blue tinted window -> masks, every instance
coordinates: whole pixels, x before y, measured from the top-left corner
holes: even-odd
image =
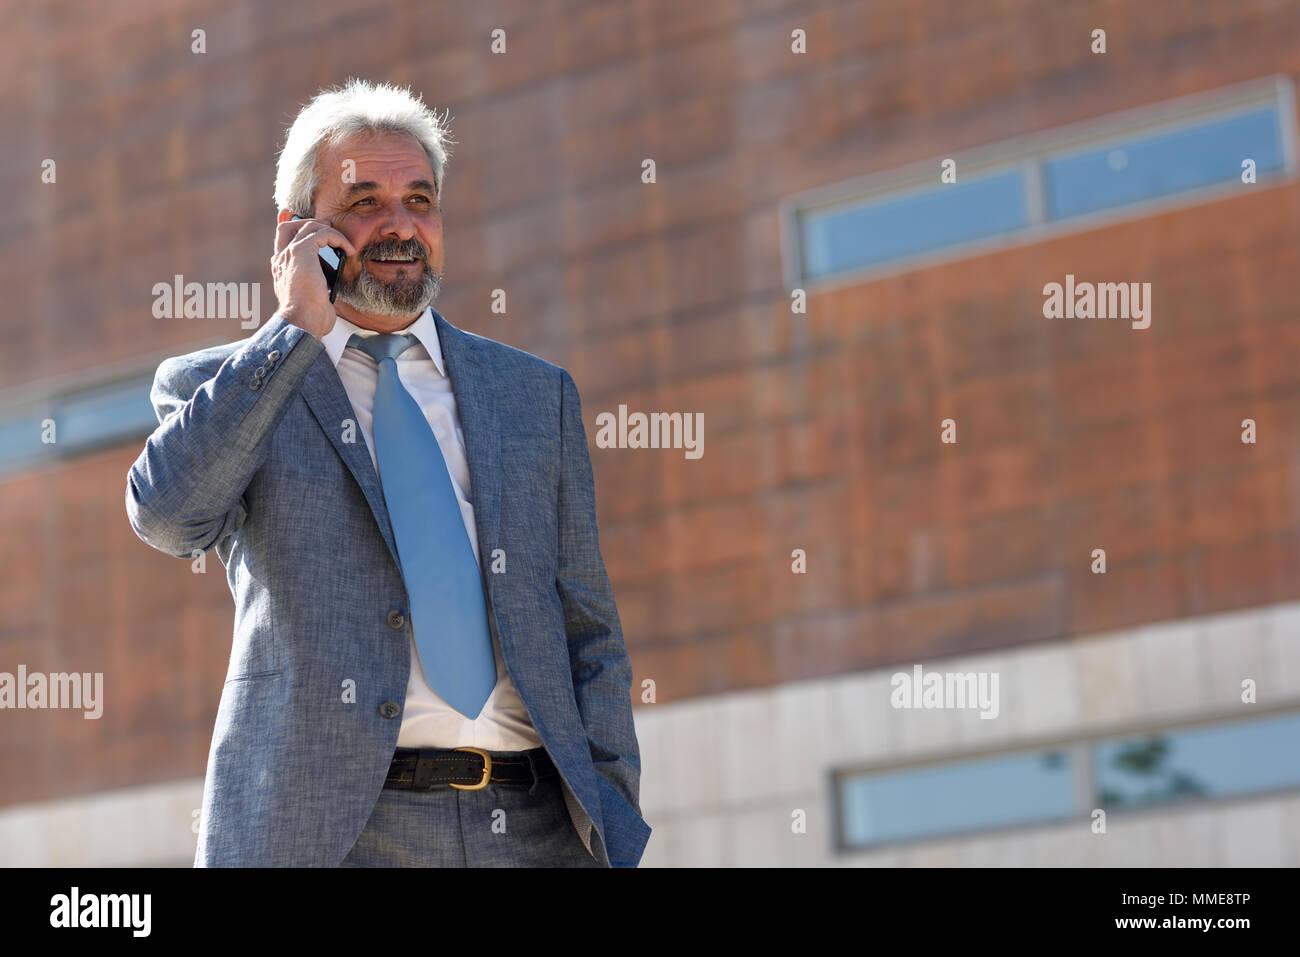
[[[801,224],[806,276],[815,278],[1004,233],[1027,225],[1022,175],[1018,169],[905,196],[848,207],[806,214]]]
[[[151,376],[69,396],[61,402],[57,415],[58,443],[62,451],[79,450],[110,444],[135,436],[148,436],[158,424],[149,396],[152,380]]]
[[[1093,754],[1098,802],[1109,808],[1129,807],[1191,797],[1218,798],[1300,786],[1300,714],[1288,715],[1166,732],[1098,743]]]
[[[846,776],[841,783],[843,841],[856,849],[884,842],[927,838],[1013,825],[1026,825],[1070,818],[1078,814],[1075,770],[1069,752],[1051,751],[962,760],[920,768]],[[1215,799],[1300,788],[1300,712],[1113,738],[1089,744],[1097,804],[1113,811],[1187,799]]]
[[[0,419],[0,473],[15,471],[51,460],[57,455],[64,456],[132,439],[147,437],[158,424],[149,396],[153,378],[151,374],[132,380],[58,397],[52,409],[47,406],[43,411],[30,410]],[[47,418],[54,419],[56,441],[52,444],[42,443],[42,421]]]
[[[52,454],[50,446],[41,442],[41,422],[46,415],[32,413],[12,417],[0,422],[0,470],[11,470],[32,464]]]
[[[1076,779],[1069,755],[1061,751],[994,757],[848,778],[843,782],[844,840],[850,846],[864,846],[877,843],[1064,818],[1076,812]]]
[[[1242,159],[1251,158],[1256,162],[1258,175],[1283,169],[1284,160],[1279,113],[1271,107],[1099,148],[1092,148],[1043,163],[1043,175],[1048,219],[1060,219],[1166,196],[1209,185],[1240,181]]]

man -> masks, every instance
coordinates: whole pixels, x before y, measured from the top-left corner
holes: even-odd
[[[442,121],[406,90],[356,81],[317,96],[295,119],[279,159],[275,195],[279,212],[272,269],[279,310],[250,338],[164,361],[151,393],[160,424],[127,475],[126,508],[136,535],[156,549],[184,559],[214,547],[225,566],[236,607],[233,649],[208,761],[195,866],[637,866],[650,832],[639,811],[639,753],[632,720],[630,664],[598,542],[592,474],[578,392],[567,371],[522,351],[457,329],[431,308],[443,277],[442,188],[449,139]],[[333,305],[317,251],[327,244],[347,254]]]

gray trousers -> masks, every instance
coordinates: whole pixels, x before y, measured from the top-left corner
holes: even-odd
[[[463,791],[445,786],[423,791],[384,788],[360,836],[340,866],[349,867],[602,867],[584,846],[567,811],[558,773],[529,787],[491,783],[481,790]]]

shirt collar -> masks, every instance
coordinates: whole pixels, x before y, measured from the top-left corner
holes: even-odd
[[[406,327],[396,331],[416,336],[419,344],[403,355],[413,358],[424,358],[419,354],[421,345],[434,363],[441,375],[446,376],[446,371],[431,307],[426,307],[423,313]],[[377,334],[373,331],[359,327],[337,314],[335,325],[322,341],[333,364],[337,366],[351,336],[357,334],[366,337]]]

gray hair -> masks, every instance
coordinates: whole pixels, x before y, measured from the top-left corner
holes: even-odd
[[[304,217],[313,213],[315,192],[321,181],[315,164],[322,145],[334,146],[351,135],[370,133],[404,133],[413,137],[426,152],[433,170],[436,196],[440,204],[445,165],[450,155],[449,114],[441,118],[408,89],[384,83],[376,85],[353,77],[342,86],[322,91],[303,108],[292,123],[277,163],[274,199],[278,209],[288,209]]]

